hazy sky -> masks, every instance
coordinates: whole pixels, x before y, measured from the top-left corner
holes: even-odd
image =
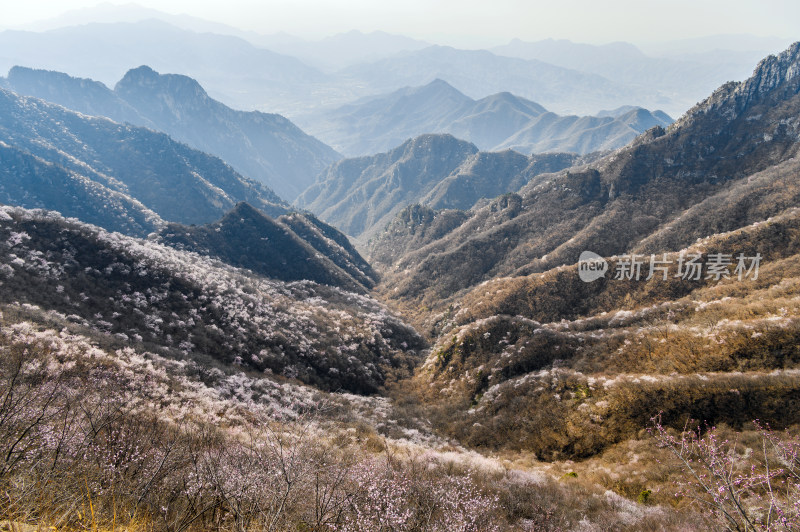
[[[720,34],[743,33],[800,40],[800,3],[796,0],[533,0],[337,0],[277,0],[263,1],[241,0],[206,1],[196,0],[137,0],[137,4],[174,14],[184,13],[261,33],[285,32],[306,37],[319,37],[354,29],[367,32],[377,30],[404,34],[444,44],[471,44],[478,46],[504,43],[514,36],[528,41],[551,37],[591,43],[601,43],[622,40],[640,43]],[[11,27],[57,16],[67,10],[95,6],[99,0],[0,0],[0,27]],[[131,0],[110,0],[114,4],[127,4]]]

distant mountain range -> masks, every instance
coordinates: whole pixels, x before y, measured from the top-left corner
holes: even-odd
[[[499,56],[485,50],[461,50],[445,46],[431,46],[422,50],[400,54],[374,62],[352,66],[337,73],[341,79],[372,88],[372,94],[391,91],[401,87],[425,85],[436,79],[444,80],[472,98],[480,98],[501,92],[510,92],[559,112],[588,113],[598,109],[611,108],[633,103],[648,107],[661,108],[670,101],[654,87],[647,91],[593,74],[564,68],[540,61]]]
[[[210,95],[238,109],[280,111],[273,103],[280,101],[294,101],[297,90],[302,93],[307,85],[326,80],[322,73],[297,59],[257,47],[241,38],[233,36],[189,31],[158,20],[146,20],[133,23],[97,23],[61,28],[45,32],[9,31],[0,32],[0,49],[13,52],[0,55],[0,71],[7,71],[15,65],[64,72],[77,77],[94,79],[112,87],[130,69],[146,64],[158,72],[176,72],[191,76],[209,91]]]
[[[567,68],[598,75],[634,87],[658,87],[662,94],[688,108],[711,92],[724,81],[745,79],[751,72],[753,64],[771,51],[769,47],[761,48],[761,43],[754,43],[758,48],[747,52],[725,51],[720,49],[713,58],[705,54],[675,54],[667,57],[647,55],[639,48],[629,43],[621,42],[598,45],[575,43],[568,40],[547,39],[535,42],[527,42],[515,39],[508,44],[492,48],[492,52],[502,56],[541,61]],[[698,46],[695,50],[704,49]]]
[[[313,41],[298,39],[282,39],[278,36],[268,36],[248,37],[254,42],[274,51],[300,59],[304,62],[325,72],[331,73],[356,64],[378,60],[401,53],[420,50],[431,45],[430,43],[408,37],[377,31],[366,33],[353,30]]]
[[[451,208],[468,209],[482,198],[491,198],[509,191],[517,190],[541,173],[557,171],[575,164],[580,158],[574,154],[542,154],[528,157],[510,150],[499,152],[481,152],[475,145],[446,134],[429,134],[410,139],[395,149],[377,155],[342,160],[332,165],[319,177],[318,182],[305,191],[296,201],[297,206],[310,210],[348,234],[365,241],[384,229],[395,214],[410,204],[422,203],[433,208]]]
[[[62,73],[16,67],[10,70],[5,84],[18,93],[42,98],[86,114],[105,116],[119,122],[126,122],[163,131],[195,148],[221,157],[242,174],[265,184],[286,200],[291,201],[305,189],[326,166],[340,157],[334,150],[302,131],[284,117],[274,114],[236,111],[211,98],[196,81],[186,76],[170,74],[161,75],[145,65],[126,73],[112,91],[101,83],[90,80],[74,78]]]
[[[243,30],[224,24],[184,14],[175,15],[133,3],[118,5],[105,3],[90,7],[70,10],[57,17],[32,23],[16,29],[40,32],[93,23],[135,23],[150,20],[156,20],[167,23],[180,29],[200,33],[212,33],[236,37],[247,40],[257,46],[300,59],[307,64],[325,71],[332,71],[364,61],[374,60],[401,52],[420,49],[431,45],[425,41],[379,31],[367,33],[354,30],[315,40],[308,40],[284,33],[266,34]]]
[[[468,97],[443,80],[437,79],[424,86],[404,88],[386,95],[369,97],[335,109],[310,115],[300,119],[303,127],[347,156],[366,155],[388,150],[411,138],[426,133],[447,133],[475,144],[482,150],[501,150],[509,148],[528,154],[546,152],[575,152],[580,154],[622,147],[644,131],[657,125],[667,127],[673,120],[661,111],[650,112],[644,109],[629,106],[598,116],[562,116],[549,112],[541,105],[506,92],[496,94],[477,100]]]
[[[763,56],[761,41],[752,44],[758,51],[722,50],[694,55],[682,52],[665,58],[645,55],[630,45],[591,46],[559,41],[550,44],[514,42],[491,51],[455,49],[382,33],[366,34],[353,32],[311,42],[285,35],[263,36],[196,19],[136,9],[120,14],[99,13],[94,19],[102,22],[77,24],[77,20],[93,20],[91,13],[40,26],[48,31],[5,31],[0,34],[0,72],[17,65],[59,71],[113,85],[130,69],[146,64],[157,71],[180,73],[196,79],[213,97],[237,109],[277,112],[294,120],[312,112],[338,107],[362,97],[383,94],[403,88],[424,85],[441,78],[475,100],[504,91],[538,102],[557,114],[594,115],[599,109],[611,109],[626,105],[662,110],[677,117],[714,87],[727,80],[745,78],[755,55]]]

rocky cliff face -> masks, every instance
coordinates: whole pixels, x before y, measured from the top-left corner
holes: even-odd
[[[685,126],[706,113],[717,113],[729,120],[733,120],[749,107],[767,97],[773,100],[785,99],[800,92],[800,42],[796,42],[786,50],[776,56],[772,55],[762,60],[755,69],[752,76],[743,82],[731,82],[722,86],[706,99],[687,112],[685,116],[675,123],[676,127]]]

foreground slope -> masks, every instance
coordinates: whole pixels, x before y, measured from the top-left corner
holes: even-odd
[[[390,329],[401,330],[369,311],[375,306],[363,297],[345,304],[311,284],[259,282],[242,271],[219,267],[191,255],[101,232],[47,213],[0,208],[0,258],[0,389],[5,400],[0,405],[0,445],[6,458],[0,476],[4,492],[0,512],[10,527],[114,528],[122,526],[131,531],[328,528],[356,531],[377,529],[388,524],[398,529],[497,531],[626,523],[629,529],[707,530],[703,516],[659,504],[638,505],[603,486],[558,482],[558,471],[536,470],[468,451],[431,433],[430,424],[381,397],[326,392],[253,367],[254,360],[218,357],[199,334],[174,350],[171,319],[181,328],[218,328],[234,342],[244,338],[249,321],[288,320],[279,339],[286,345],[326,333],[327,317],[339,337],[369,322],[374,331],[368,343],[380,351]],[[118,310],[135,300],[126,325],[135,327],[138,312],[146,313],[162,333],[139,340],[115,329],[120,316],[82,318],[93,305],[83,299],[98,296],[108,287],[141,288],[155,281],[158,287],[118,297]],[[45,230],[54,228],[60,245],[80,244],[79,233],[92,241],[76,253],[59,254],[49,241],[46,255],[33,250]],[[41,306],[34,305],[21,286],[37,280],[36,271],[56,283],[49,300],[36,293]],[[119,261],[101,271],[82,270],[92,283],[75,281],[74,269],[94,260],[91,247],[97,245],[106,259]],[[350,336],[348,363],[353,368],[360,356],[352,353],[360,339]],[[136,276],[127,276],[123,267],[127,257],[136,257]],[[185,307],[162,295],[165,288],[173,289]],[[71,290],[83,286],[94,290],[70,299]],[[210,318],[216,312],[234,319],[230,323]],[[276,331],[267,327],[260,336],[274,339]],[[261,305],[277,306],[259,319]],[[210,298],[197,305],[196,290]],[[659,467],[655,474],[670,475],[669,467]],[[67,305],[71,314],[54,310]],[[103,296],[94,307],[103,311]]]

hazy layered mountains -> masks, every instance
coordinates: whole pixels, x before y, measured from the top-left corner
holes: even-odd
[[[231,26],[185,14],[172,14],[132,3],[121,5],[104,3],[90,7],[70,10],[57,17],[32,23],[20,28],[32,31],[48,31],[70,26],[86,25],[92,23],[135,23],[150,20],[157,20],[184,30],[200,33],[212,33],[242,38],[257,46],[300,59],[305,63],[325,71],[332,71],[364,61],[377,59],[398,53],[428,47],[430,43],[408,37],[377,31],[366,33],[354,30],[315,40],[308,40],[284,33],[266,34],[243,30]]]
[[[409,87],[381,96],[369,97],[336,109],[314,114],[300,119],[303,127],[347,156],[367,155],[388,150],[411,138],[427,133],[446,133],[473,143],[480,149],[486,151],[511,148],[526,154],[548,152],[573,152],[581,154],[622,147],[644,131],[657,125],[666,126],[672,122],[672,118],[660,111],[651,112],[644,109],[628,106],[596,116],[560,116],[533,102],[506,92],[491,95],[478,100],[470,98],[445,81],[437,79],[422,87]]]
[[[597,75],[564,68],[540,61],[498,56],[486,50],[464,50],[443,46],[432,46],[422,50],[400,54],[378,61],[349,67],[338,74],[343,77],[371,87],[374,92],[387,92],[400,87],[425,85],[436,79],[443,79],[472,98],[479,98],[506,91],[537,102],[548,108],[575,113],[585,113],[604,108],[613,108],[634,102],[649,107],[659,108],[661,103],[668,103],[668,98],[658,95],[658,90],[647,93]]]
[[[322,73],[297,59],[258,47],[239,37],[214,33],[189,31],[159,20],[150,19],[133,22],[93,23],[59,28],[43,32],[21,31],[0,31],[0,70],[7,71],[15,65],[66,72],[78,77],[94,79],[112,87],[130,68],[145,64],[157,71],[184,73],[198,80],[212,95],[239,109],[275,109],[274,102],[295,100],[298,88],[325,80]]]
[[[672,62],[653,57],[637,58],[636,66],[650,69],[637,78],[633,67],[626,70],[615,47],[594,47],[580,57],[599,55],[598,61],[549,63],[571,54],[552,55],[543,60],[521,51],[460,50],[391,35],[350,33],[312,42],[284,35],[260,36],[194,20],[179,20],[166,14],[142,13],[125,22],[113,22],[111,15],[98,18],[107,22],[75,25],[42,31],[0,31],[0,70],[6,71],[15,65],[59,71],[113,85],[131,68],[145,64],[160,72],[178,72],[196,79],[213,97],[237,109],[277,112],[294,120],[313,112],[339,107],[360,98],[428,84],[436,79],[443,79],[474,100],[505,91],[536,102],[559,114],[591,115],[602,109],[614,109],[625,104],[664,110],[672,116],[680,115],[709,90],[725,80],[745,77],[741,60],[732,59],[726,50],[719,51],[717,62],[693,61],[690,57]],[[624,66],[598,70],[598,66],[607,64]],[[325,70],[309,66],[304,59]]]
[[[427,134],[409,140],[393,150],[375,155],[342,160],[330,166],[295,202],[298,206],[309,210],[348,234],[364,241],[383,230],[395,214],[410,204],[421,203],[436,209],[450,208],[469,209],[481,198],[491,198],[509,191],[518,190],[536,175],[557,171],[575,164],[579,159],[578,155],[558,153],[528,156],[509,150],[498,152],[482,152],[473,144],[446,134]]]
[[[658,55],[649,55],[630,43],[617,42],[600,45],[590,45],[564,40],[548,39],[529,43],[514,38],[508,44],[492,48],[492,52],[502,56],[541,61],[562,67],[594,74],[634,87],[658,87],[659,91],[675,103],[680,102],[686,109],[706,96],[724,81],[745,79],[750,73],[753,65],[771,50],[775,43],[752,43],[755,49],[739,51],[721,48],[724,46],[733,47],[734,43],[696,44],[694,52],[670,53],[663,51]],[[716,51],[705,51],[710,47],[717,47]]]
[[[86,114],[106,116],[118,122],[127,122],[163,131],[197,149],[219,156],[242,174],[265,184],[289,202],[314,181],[315,176],[340,156],[328,146],[306,134],[285,117],[276,114],[236,111],[211,98],[194,79],[182,75],[160,74],[143,65],[126,73],[112,91],[100,82],[72,77],[61,73],[17,67],[10,69],[6,84],[17,92],[49,100]]]

